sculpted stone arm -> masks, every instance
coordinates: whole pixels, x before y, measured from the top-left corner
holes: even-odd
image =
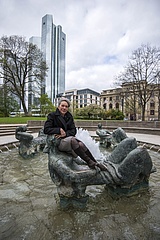
[[[91,185],[101,182],[101,184],[104,184],[104,180],[103,182],[99,169],[95,170],[90,169],[88,166],[83,165],[79,165],[74,161],[73,157],[61,152],[60,151],[58,155],[49,154],[49,165],[52,166],[52,172],[53,170],[55,174],[59,176],[59,178],[63,179],[64,182],[69,182],[82,184],[87,185]]]

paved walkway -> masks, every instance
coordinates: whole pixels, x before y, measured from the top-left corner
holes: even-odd
[[[160,146],[160,136],[156,135],[141,134],[135,133],[127,133],[127,136],[130,137],[135,137],[137,140],[138,141],[151,144],[153,145],[157,145]]]
[[[127,136],[130,137],[135,137],[137,141],[143,142],[146,143],[153,145],[157,145],[160,146],[160,136],[156,135],[143,134],[133,133],[127,133],[126,131]],[[95,132],[93,131],[89,133],[92,135],[90,136],[97,136]]]
[[[16,135],[7,135],[9,136],[4,136],[0,137],[0,146],[5,145],[12,143],[15,143],[20,141],[16,139],[15,136]],[[36,133],[32,134],[34,137],[38,137],[36,136],[39,134]]]
[[[153,145],[157,145],[160,146],[160,136],[156,135],[141,134],[135,133],[127,133],[127,136],[130,137],[135,137],[137,141],[143,142],[146,143]],[[0,137],[0,146],[2,145],[6,145],[11,143],[15,143],[19,141],[15,138],[15,136],[14,135],[10,135],[8,136],[4,136]],[[93,131],[89,133],[91,134],[89,135],[93,136],[97,136],[95,132]],[[37,137],[37,133],[34,133],[33,136],[36,137]]]

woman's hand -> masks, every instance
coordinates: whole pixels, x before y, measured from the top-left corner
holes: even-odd
[[[61,128],[60,129],[60,135],[63,137],[67,136],[66,135],[65,131]]]
[[[64,138],[66,135],[65,131],[61,128],[60,129],[60,134],[55,134],[55,138]]]

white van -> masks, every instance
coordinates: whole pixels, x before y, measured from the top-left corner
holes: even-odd
[[[16,112],[11,112],[9,116],[11,117],[15,117],[19,114]]]
[[[11,112],[9,116],[11,117],[22,116],[24,115],[24,112]]]

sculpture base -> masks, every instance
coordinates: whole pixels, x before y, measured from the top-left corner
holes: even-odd
[[[143,181],[143,182],[136,184],[130,188],[123,188],[120,186],[113,187],[109,186],[106,186],[106,188],[108,192],[108,193],[111,197],[116,199],[121,197],[123,196],[127,196],[127,197],[139,194],[140,192],[145,190],[148,189],[149,185],[150,184],[146,181]]]
[[[87,194],[86,196],[79,198],[74,197],[70,197],[60,196],[60,206],[63,210],[71,208],[78,209],[84,209],[86,206],[88,202],[89,197]]]

